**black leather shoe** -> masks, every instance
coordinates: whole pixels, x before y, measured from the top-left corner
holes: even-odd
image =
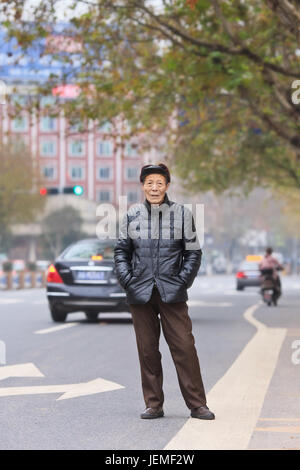
[[[214,412],[213,414],[206,405],[200,407],[191,409],[191,417],[200,419],[209,420],[214,420],[215,418]]]
[[[149,408],[151,407],[147,408],[146,409],[140,416],[142,419],[152,419],[159,418],[164,416],[164,412],[162,408]]]

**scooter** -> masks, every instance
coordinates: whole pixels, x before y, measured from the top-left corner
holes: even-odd
[[[269,306],[273,305],[277,307],[277,301],[280,295],[279,293],[278,286],[275,279],[274,280],[273,274],[274,270],[272,269],[261,269],[262,280],[261,285],[261,293],[263,301]]]

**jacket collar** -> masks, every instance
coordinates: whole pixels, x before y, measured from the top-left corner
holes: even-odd
[[[143,203],[146,207],[149,213],[150,211],[151,213],[151,204],[146,198]],[[168,204],[170,206],[171,204],[169,199],[167,193],[165,193],[164,199],[162,203],[160,204]]]

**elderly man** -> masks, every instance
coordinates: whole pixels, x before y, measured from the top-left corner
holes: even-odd
[[[209,420],[216,418],[206,405],[206,397],[193,337],[191,320],[188,314],[187,299],[187,290],[192,284],[200,266],[202,253],[195,230],[193,216],[184,206],[169,200],[166,192],[170,185],[170,173],[165,164],[147,165],[141,169],[140,179],[145,196],[145,201],[132,207],[125,216],[120,237],[115,248],[115,262],[117,277],[127,294],[127,299],[131,312],[135,331],[140,364],[143,392],[146,408],[144,412],[140,415],[142,419],[152,419],[164,416],[163,405],[164,401],[163,384],[163,375],[159,345],[160,330],[161,326],[170,350],[176,369],[181,392],[187,406],[191,411],[191,417]]]

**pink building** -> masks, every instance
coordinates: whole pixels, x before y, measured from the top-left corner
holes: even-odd
[[[0,109],[1,117],[1,138],[5,141],[10,136],[14,138],[20,138],[29,146],[32,156],[36,158],[44,179],[44,186],[48,188],[58,188],[61,193],[64,188],[79,185],[83,187],[83,197],[99,202],[108,202],[118,206],[118,197],[127,195],[129,204],[141,201],[143,197],[140,186],[139,177],[140,168],[148,159],[147,155],[143,153],[132,139],[125,139],[121,142],[120,134],[108,122],[100,127],[94,122],[90,121],[87,130],[80,129],[76,126],[70,126],[65,116],[52,117],[45,111],[40,113],[39,118],[26,112],[17,118],[9,118],[8,105],[1,105]],[[19,101],[26,100],[26,96],[15,96]]]

